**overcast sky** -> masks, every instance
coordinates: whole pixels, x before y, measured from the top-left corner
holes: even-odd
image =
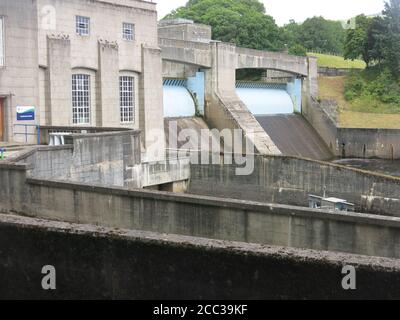
[[[264,3],[268,14],[274,17],[277,23],[280,25],[287,23],[291,18],[298,22],[302,22],[309,17],[317,15],[321,15],[328,19],[339,20],[343,20],[348,19],[362,13],[369,15],[379,13],[383,10],[384,4],[384,0],[262,0]],[[178,7],[186,4],[187,0],[152,0],[158,3],[158,14],[160,19],[172,10]]]

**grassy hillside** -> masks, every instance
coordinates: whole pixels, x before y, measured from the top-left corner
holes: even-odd
[[[395,112],[389,104],[384,104],[375,100],[369,101],[361,101],[357,100],[353,101],[346,101],[344,96],[346,77],[319,77],[319,96],[323,99],[335,99],[339,105],[339,124],[341,127],[362,128],[391,128],[396,129],[400,128],[400,114]]]
[[[310,56],[314,56],[318,58],[318,66],[320,67],[341,68],[345,68],[352,69],[350,68],[360,69],[364,69],[366,66],[365,62],[361,60],[355,60],[353,61],[349,60],[345,60],[343,57],[324,54],[310,53],[307,54]]]

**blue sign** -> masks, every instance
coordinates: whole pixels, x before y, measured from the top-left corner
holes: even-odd
[[[17,106],[16,110],[17,112],[17,121],[30,121],[35,120],[35,107],[33,106]]]

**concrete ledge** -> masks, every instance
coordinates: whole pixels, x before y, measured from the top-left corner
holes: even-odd
[[[400,218],[380,216],[360,213],[347,213],[326,211],[300,207],[241,200],[196,195],[178,194],[167,192],[137,189],[133,190],[127,188],[115,187],[105,187],[98,185],[78,183],[72,183],[54,180],[44,180],[28,178],[27,183],[29,184],[55,188],[92,192],[100,194],[134,197],[159,201],[172,201],[177,203],[181,203],[240,210],[255,212],[259,212],[272,213],[276,215],[313,218],[336,221],[353,222],[361,224],[368,224],[387,227],[400,228]]]
[[[140,135],[140,131],[138,130],[120,130],[122,131],[102,132],[95,133],[79,134],[72,134],[70,135],[74,138],[81,139],[97,137],[103,137],[131,135],[137,136]]]
[[[398,289],[400,285],[400,264],[398,260],[276,247],[161,234],[64,223],[14,216],[0,215],[0,298],[5,299],[189,299],[381,299],[395,299],[400,297]],[[46,291],[41,289],[41,267],[49,264],[56,268],[57,291]],[[342,268],[345,264],[355,266],[357,274],[357,291],[346,291],[341,288]],[[12,247],[7,244],[10,240],[14,242]]]

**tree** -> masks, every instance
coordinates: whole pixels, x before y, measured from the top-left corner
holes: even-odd
[[[380,17],[375,17],[370,24],[367,33],[365,45],[366,47],[366,54],[369,60],[377,62],[380,67],[384,59],[385,43],[385,36],[387,32],[387,28],[384,20]]]
[[[367,38],[369,29],[371,24],[373,20],[365,15],[360,15],[356,17],[356,25],[355,29],[348,29],[347,31],[345,43],[344,48],[344,55],[345,59],[349,59],[353,60],[361,58],[369,65],[371,60],[368,49],[367,44]]]
[[[291,46],[289,49],[289,54],[300,56],[307,56],[307,51],[305,47],[299,44],[298,44]]]
[[[339,21],[335,21],[327,20],[322,17],[314,17],[308,19],[303,23],[299,29],[297,38],[298,44],[301,44],[309,50],[315,50],[330,53],[342,54],[345,35],[345,31],[342,25]]]
[[[168,15],[163,19],[168,19],[183,18],[190,19],[197,23],[202,23],[212,26],[213,30],[213,39],[228,42],[235,43],[236,45],[258,49],[277,51],[284,48],[283,34],[272,17],[265,14],[265,6],[258,0],[191,0],[183,7],[179,8]]]
[[[389,69],[392,70],[393,75],[398,79],[400,76],[400,0],[391,0],[385,3],[385,9],[383,12],[384,18],[384,22],[386,25],[384,45],[384,56],[385,62]]]
[[[283,30],[283,35],[285,44],[290,48],[297,45],[301,45],[299,38],[301,26],[302,25],[297,23],[293,20],[290,20],[288,24],[287,24],[282,28]]]

